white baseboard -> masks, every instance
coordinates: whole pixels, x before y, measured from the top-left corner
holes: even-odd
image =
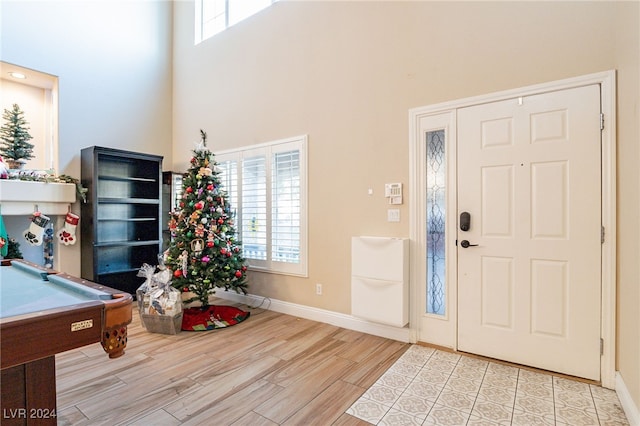
[[[278,300],[255,295],[245,295],[239,294],[234,291],[217,290],[215,296],[223,299],[245,304],[249,306],[254,306],[286,314],[311,320],[321,322],[348,329],[403,342],[410,342],[410,331],[408,327],[396,327],[388,325],[374,323],[369,321],[352,316],[322,309]]]
[[[633,400],[619,372],[616,372],[616,385],[615,389],[623,409],[627,418],[629,422],[630,426],[640,426],[640,411],[638,407]]]

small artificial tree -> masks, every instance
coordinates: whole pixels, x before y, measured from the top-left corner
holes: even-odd
[[[20,108],[18,104],[13,104],[13,109],[4,109],[3,118],[6,122],[0,129],[0,138],[2,141],[2,146],[0,146],[0,152],[8,164],[14,163],[13,167],[22,160],[29,160],[34,158],[33,153],[34,144],[27,142],[33,138],[29,133],[28,123],[24,117],[24,113]]]
[[[9,238],[8,241],[8,251],[6,256],[4,257],[7,259],[23,259],[23,255],[20,249],[20,244],[13,238]]]
[[[173,272],[172,286],[184,292],[191,292],[196,295],[184,303],[200,301],[203,308],[209,306],[209,296],[215,293],[216,288],[232,289],[239,293],[247,294],[246,271],[245,261],[242,256],[240,243],[236,240],[232,211],[218,177],[219,173],[213,154],[206,146],[207,137],[205,132],[201,130],[202,140],[193,152],[188,171],[183,177],[182,196],[178,210],[171,212],[172,217],[169,224],[172,234],[172,241],[166,255],[166,264]]]

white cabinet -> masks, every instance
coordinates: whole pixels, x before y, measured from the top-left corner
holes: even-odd
[[[352,315],[375,322],[400,327],[404,327],[408,322],[409,268],[408,259],[409,239],[378,237],[363,237],[352,237],[352,266],[351,301]]]

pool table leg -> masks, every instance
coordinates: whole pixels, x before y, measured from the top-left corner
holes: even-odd
[[[123,355],[127,344],[127,325],[120,326],[106,329],[104,330],[101,343],[104,350],[109,356],[109,358],[117,358]]]

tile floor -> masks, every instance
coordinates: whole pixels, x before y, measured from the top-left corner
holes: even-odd
[[[592,425],[629,425],[615,392],[598,386],[471,357],[414,345],[348,409],[347,413],[375,425],[553,425],[581,426]]]

